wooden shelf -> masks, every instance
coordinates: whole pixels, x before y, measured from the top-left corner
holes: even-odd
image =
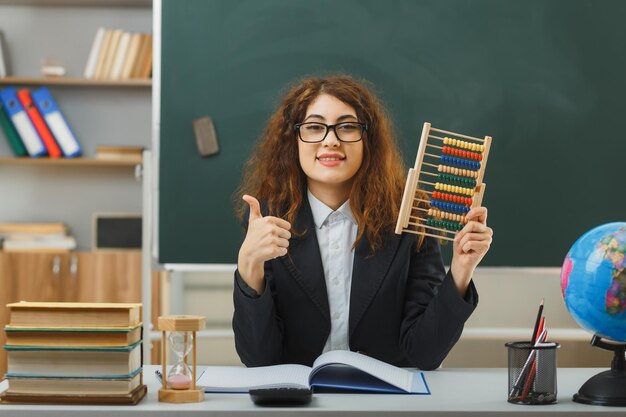
[[[58,158],[52,159],[47,157],[37,158],[23,157],[25,158],[5,157],[0,157],[0,165],[41,165],[64,166],[104,167],[134,167],[142,164],[133,161],[111,160],[88,158],[81,157],[77,158]]]
[[[133,7],[152,8],[152,0],[0,0],[0,5],[14,5],[37,6],[62,6],[85,7]]]
[[[152,79],[115,80],[96,80],[81,78],[69,78],[61,77],[57,78],[35,77],[18,77],[11,76],[0,78],[0,85],[51,85],[74,86],[116,87],[151,87],[152,83]]]

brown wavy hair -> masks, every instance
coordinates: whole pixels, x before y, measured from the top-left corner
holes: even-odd
[[[358,119],[369,126],[363,138],[363,158],[361,166],[354,177],[349,197],[350,205],[358,225],[358,233],[354,246],[366,234],[372,253],[383,245],[385,236],[394,230],[402,197],[406,174],[398,149],[391,122],[383,103],[373,94],[364,81],[358,81],[348,76],[341,75],[322,78],[314,77],[303,79],[289,90],[281,103],[269,120],[264,132],[244,170],[243,180],[235,196],[236,201],[241,204],[237,213],[243,218],[248,204],[241,201],[241,195],[249,194],[266,203],[269,214],[293,223],[306,195],[307,178],[299,163],[298,152],[298,140],[294,125],[302,121],[310,104],[321,94],[331,95],[354,108]],[[420,235],[418,249],[424,240]],[[303,231],[292,231],[296,236]]]

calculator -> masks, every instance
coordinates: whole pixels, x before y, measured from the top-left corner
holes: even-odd
[[[312,399],[312,392],[310,389],[302,388],[286,388],[271,388],[253,389],[249,391],[251,399],[256,405],[267,406],[296,406],[309,404]]]

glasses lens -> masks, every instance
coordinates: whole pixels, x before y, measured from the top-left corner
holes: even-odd
[[[325,124],[317,123],[305,123],[300,126],[299,130],[301,139],[306,142],[319,142],[323,140],[326,134],[327,127]]]
[[[345,123],[341,123],[336,125],[335,130],[337,135],[339,139],[346,142],[351,142],[358,141],[362,138],[363,129],[362,125],[358,123],[347,122]]]

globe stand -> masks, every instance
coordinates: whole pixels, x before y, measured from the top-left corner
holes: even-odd
[[[626,359],[625,355],[626,347],[626,343],[604,342],[601,337],[594,335],[591,342],[592,345],[603,349],[614,351],[614,356],[611,366],[611,370],[602,372],[594,376],[584,383],[577,394],[574,394],[573,400],[580,403],[607,406],[626,406]]]

